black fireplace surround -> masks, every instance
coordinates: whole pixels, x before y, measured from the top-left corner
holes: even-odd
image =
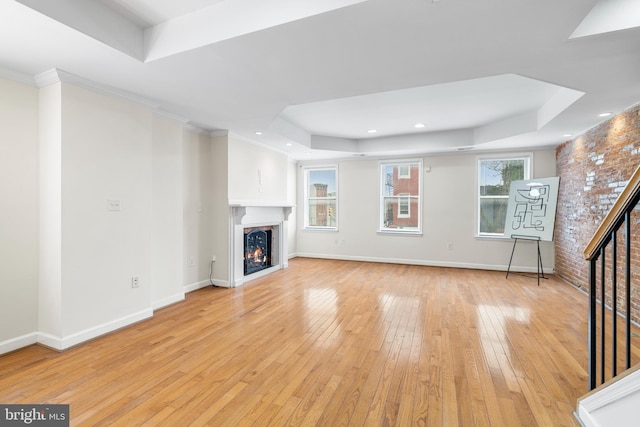
[[[244,231],[244,276],[249,275],[268,268],[272,266],[272,227],[258,227],[254,228],[246,228]]]

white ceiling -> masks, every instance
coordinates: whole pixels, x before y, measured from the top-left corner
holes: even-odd
[[[606,119],[599,117],[602,112],[616,113],[640,101],[640,30],[637,18],[639,0],[295,0],[55,0],[0,0],[0,75],[33,82],[35,77],[55,68],[80,83],[132,96],[208,131],[227,130],[237,136],[274,147],[297,159],[446,152],[459,150],[528,149],[554,146]]]
[[[338,137],[360,139],[375,136],[388,136],[413,132],[439,131],[482,126],[512,116],[519,115],[531,110],[537,110],[549,100],[558,90],[557,86],[514,75],[504,75],[461,81],[350,97],[289,106],[281,113],[284,119],[315,134],[325,134]],[[417,129],[413,126],[419,123],[425,126]],[[373,134],[368,131],[372,129],[377,131]]]
[[[100,0],[101,2],[129,18],[142,28],[147,28],[170,20],[208,7],[225,0],[183,0],[177,1],[166,0],[162,1],[154,0]]]

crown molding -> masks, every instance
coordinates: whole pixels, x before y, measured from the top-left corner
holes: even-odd
[[[188,125],[189,119],[179,115],[167,112],[161,109],[157,108],[152,111],[155,115],[169,119],[180,123],[184,126]]]
[[[35,82],[33,77],[27,74],[11,70],[6,68],[0,67],[0,76],[7,79],[32,86],[35,86]]]
[[[33,77],[33,80],[38,88],[42,88],[53,84],[61,82],[61,79],[59,75],[58,70],[52,69],[38,74]]]
[[[212,137],[222,137],[227,136],[229,135],[229,131],[225,129],[215,129],[209,131],[209,136]]]
[[[101,84],[59,69],[51,69],[35,76],[30,82],[31,84],[35,83],[38,88],[44,87],[61,82],[67,83],[108,96],[126,100],[143,106],[151,109],[153,114],[173,120],[183,125],[185,129],[198,133],[202,133],[207,132],[207,130],[190,122],[190,119],[180,115],[168,112],[160,108],[157,103],[146,98],[132,93],[114,88],[110,86]],[[223,134],[213,134],[216,132],[222,132],[226,135],[227,131],[211,130],[211,136],[219,136]],[[2,69],[0,69],[0,75],[2,75]]]
[[[67,83],[104,95],[118,98],[133,102],[151,109],[155,111],[161,111],[156,102],[154,102],[144,97],[106,85],[98,83],[93,81],[62,70],[54,68],[39,74],[34,77],[37,86],[40,88],[60,82]]]
[[[208,132],[204,129],[188,121],[183,124],[183,128],[184,130],[198,134],[203,134]]]

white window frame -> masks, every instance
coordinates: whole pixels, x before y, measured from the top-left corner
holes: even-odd
[[[508,154],[500,154],[481,156],[477,156],[476,161],[476,237],[485,238],[506,238],[503,233],[489,233],[480,231],[481,220],[480,216],[481,200],[486,199],[490,199],[501,198],[508,199],[509,195],[502,195],[482,196],[480,190],[482,182],[481,175],[482,168],[481,167],[482,162],[487,161],[499,161],[524,160],[524,175],[522,179],[531,179],[533,167],[533,153],[510,153]]]
[[[398,178],[401,179],[410,179],[411,175],[411,170],[410,166],[407,165],[407,169],[406,174],[404,173],[402,173],[402,169],[400,166],[398,169]]]
[[[423,158],[412,159],[396,159],[381,161],[379,163],[379,216],[378,233],[383,234],[422,235],[422,218],[423,176]],[[416,198],[418,210],[417,214],[418,224],[417,229],[405,229],[385,228],[384,224],[385,206],[385,197],[386,176],[384,173],[384,168],[389,165],[417,164],[418,168],[418,196],[399,195],[393,197],[409,199],[409,215],[406,216],[398,214],[398,218],[404,218],[411,217],[411,201]],[[411,173],[411,166],[407,175],[402,176],[398,173],[398,179],[406,179],[410,177]],[[400,167],[397,171],[400,172]]]
[[[327,230],[334,231],[338,229],[338,213],[339,209],[338,204],[338,165],[331,164],[333,165],[309,166],[303,166],[303,173],[304,195],[304,228],[308,230]],[[322,170],[332,170],[335,174],[335,197],[317,197],[311,198],[308,193],[309,187],[309,173],[312,171],[319,171]],[[309,224],[309,202],[311,199],[316,200],[334,200],[335,209],[333,213],[335,220],[335,225],[331,226],[317,226]]]
[[[411,216],[411,199],[410,194],[406,193],[402,193],[398,195],[398,218],[410,218]],[[403,202],[406,203],[406,209],[407,213],[402,213],[402,206]],[[404,179],[400,177],[400,175],[399,174],[399,179]]]

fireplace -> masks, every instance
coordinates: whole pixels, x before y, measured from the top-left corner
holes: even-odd
[[[233,201],[229,203],[230,211],[230,220],[229,271],[229,287],[241,286],[249,280],[253,280],[281,269],[288,268],[288,249],[287,238],[288,218],[292,210],[293,205],[282,203]]]
[[[244,275],[246,276],[271,267],[272,265],[272,239],[273,227],[253,227],[244,229]]]

